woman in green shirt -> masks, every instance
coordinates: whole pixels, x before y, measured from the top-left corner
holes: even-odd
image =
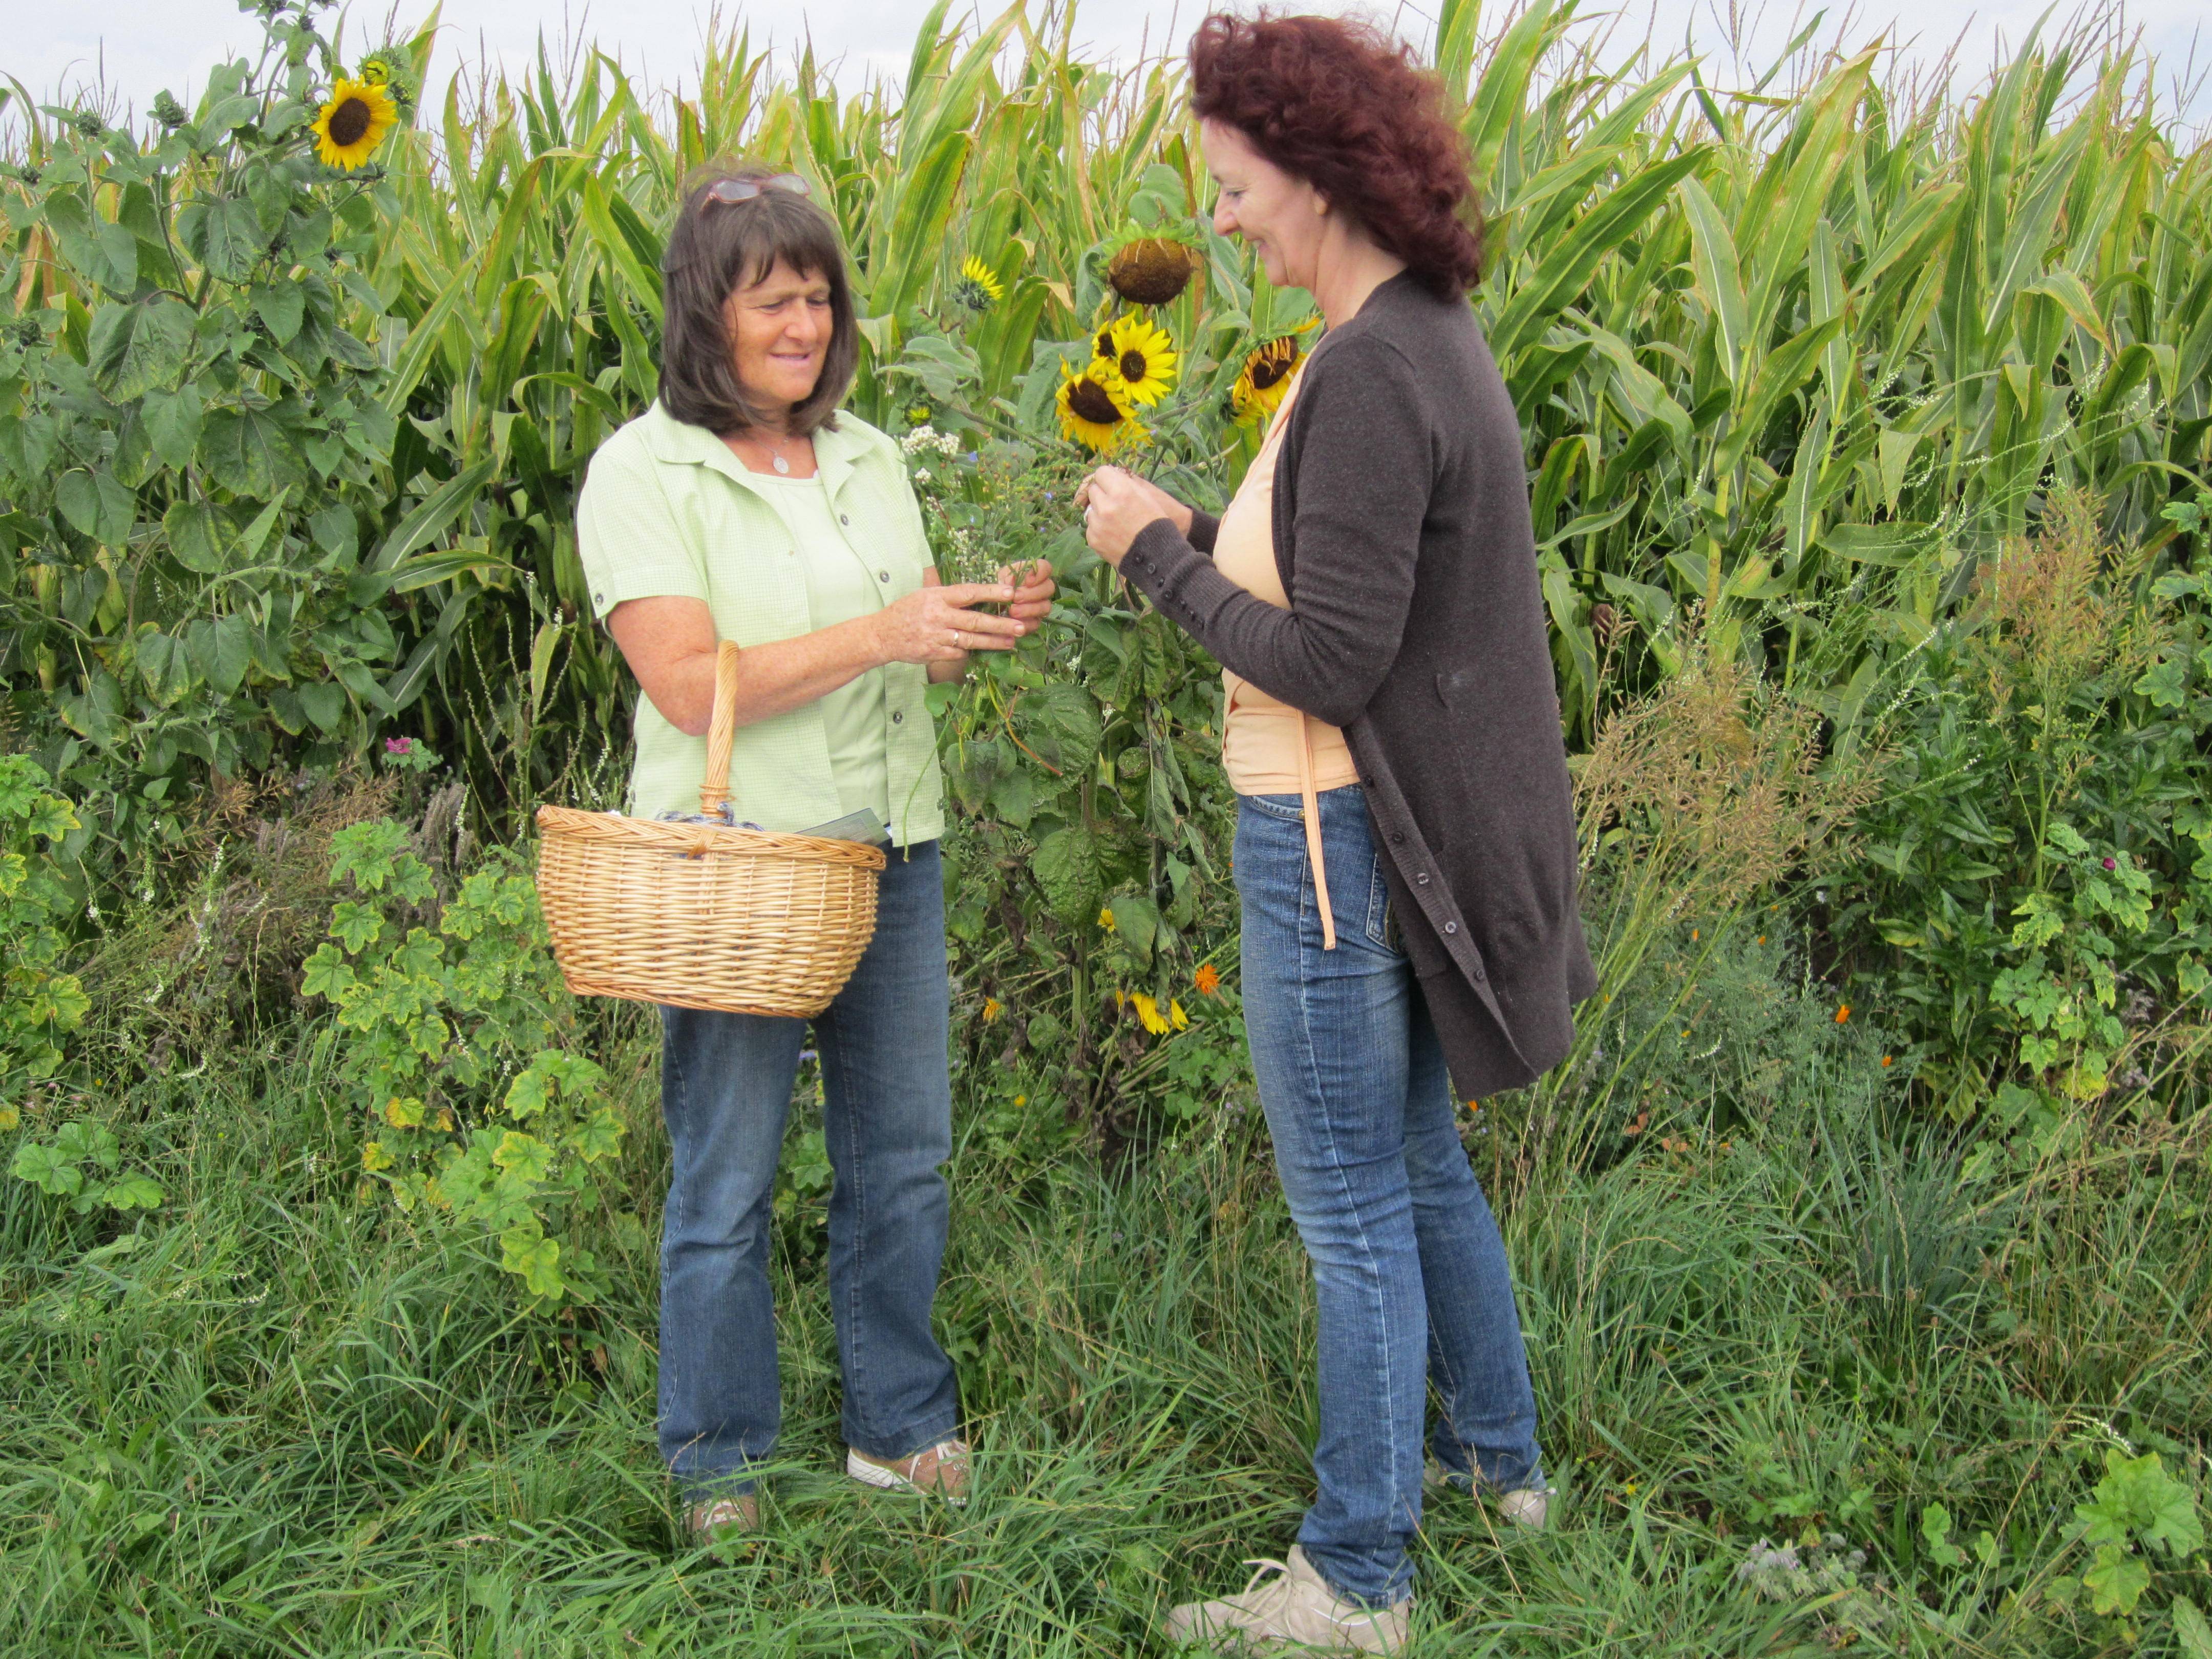
[[[946,1233],[947,1198],[940,1166],[951,1151],[947,969],[938,845],[944,811],[926,687],[961,675],[971,651],[1009,648],[1042,619],[1054,592],[1047,564],[992,584],[939,585],[897,444],[840,408],[859,359],[858,326],[836,227],[798,175],[721,167],[689,191],[664,259],[665,332],[659,401],[595,453],[579,506],[579,546],[592,600],[641,684],[629,809],[640,817],[696,810],[720,640],[741,645],[730,785],[736,817],[775,831],[799,831],[866,810],[889,826],[892,851],[880,884],[877,930],[850,982],[812,1025],[823,1073],[825,1142],[836,1174],[830,1208],[830,1283],[845,1389],[847,1474],[871,1486],[963,1497],[969,1475],[951,1366],[931,1332],[930,1313]],[[771,1454],[780,1426],[775,1333],[767,1267],[773,1180],[807,1022],[665,1007],[662,1100],[674,1158],[662,1249],[659,1445],[687,1498],[686,1523],[695,1534],[758,1520],[752,1468]]]

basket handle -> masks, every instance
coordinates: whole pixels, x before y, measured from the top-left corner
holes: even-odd
[[[735,703],[740,647],[735,641],[721,640],[716,657],[714,692],[708,743],[706,767],[700,793],[702,812],[711,816],[720,814],[728,799],[728,772],[736,723]]]

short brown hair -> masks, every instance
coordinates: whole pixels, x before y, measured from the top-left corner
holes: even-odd
[[[1237,129],[1273,166],[1306,181],[1436,293],[1462,296],[1480,281],[1483,245],[1465,140],[1445,112],[1442,82],[1421,67],[1413,52],[1371,25],[1316,15],[1273,16],[1264,12],[1252,18],[1218,12],[1203,19],[1188,48],[1194,113]]]
[[[815,391],[791,411],[792,430],[804,435],[833,424],[858,367],[860,337],[843,251],[836,224],[811,198],[782,188],[734,203],[715,201],[708,191],[726,178],[765,180],[783,171],[754,162],[725,161],[701,169],[690,178],[663,258],[664,325],[658,396],[673,418],[728,436],[763,424],[766,410],[748,393],[736,373],[726,309],[730,295],[767,277],[780,261],[802,275],[823,276],[830,283],[833,331]]]

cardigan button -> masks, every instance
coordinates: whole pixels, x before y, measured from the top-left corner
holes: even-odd
[[[1415,878],[1417,884],[1425,885],[1429,884],[1430,879],[1429,872],[1419,872]]]
[[[1444,931],[1447,935],[1455,935],[1458,931],[1458,925],[1456,921],[1449,921],[1445,924]]]
[[[1402,845],[1406,838],[1403,831],[1392,831],[1389,837],[1392,845]]]

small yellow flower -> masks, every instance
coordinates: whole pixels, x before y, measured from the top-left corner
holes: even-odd
[[[1165,1035],[1171,1028],[1168,1018],[1163,1016],[1154,998],[1146,994],[1136,994],[1133,999],[1140,1022],[1146,1030],[1155,1035]]]
[[[1018,1108],[1025,1106],[1028,1103],[1028,1097],[1024,1094],[1018,1094],[1013,1100],[1013,1105]]]
[[[987,998],[981,1011],[981,1019],[987,1024],[995,1022],[1004,1012],[1003,1006],[996,998]]]
[[[342,78],[337,82],[329,101],[321,107],[313,128],[318,137],[318,156],[325,164],[350,171],[362,166],[398,119],[397,104],[386,86]]]
[[[953,295],[956,301],[972,312],[981,313],[1004,297],[1004,285],[995,273],[976,256],[970,255],[963,263],[960,279],[955,285]]]
[[[1110,908],[1102,908],[1097,921],[1097,925],[1103,930],[1109,933],[1115,931],[1116,922]]]
[[[1170,1016],[1174,1030],[1182,1030],[1188,1029],[1189,1023],[1188,1014],[1179,1001],[1171,1000],[1170,1006]]]

